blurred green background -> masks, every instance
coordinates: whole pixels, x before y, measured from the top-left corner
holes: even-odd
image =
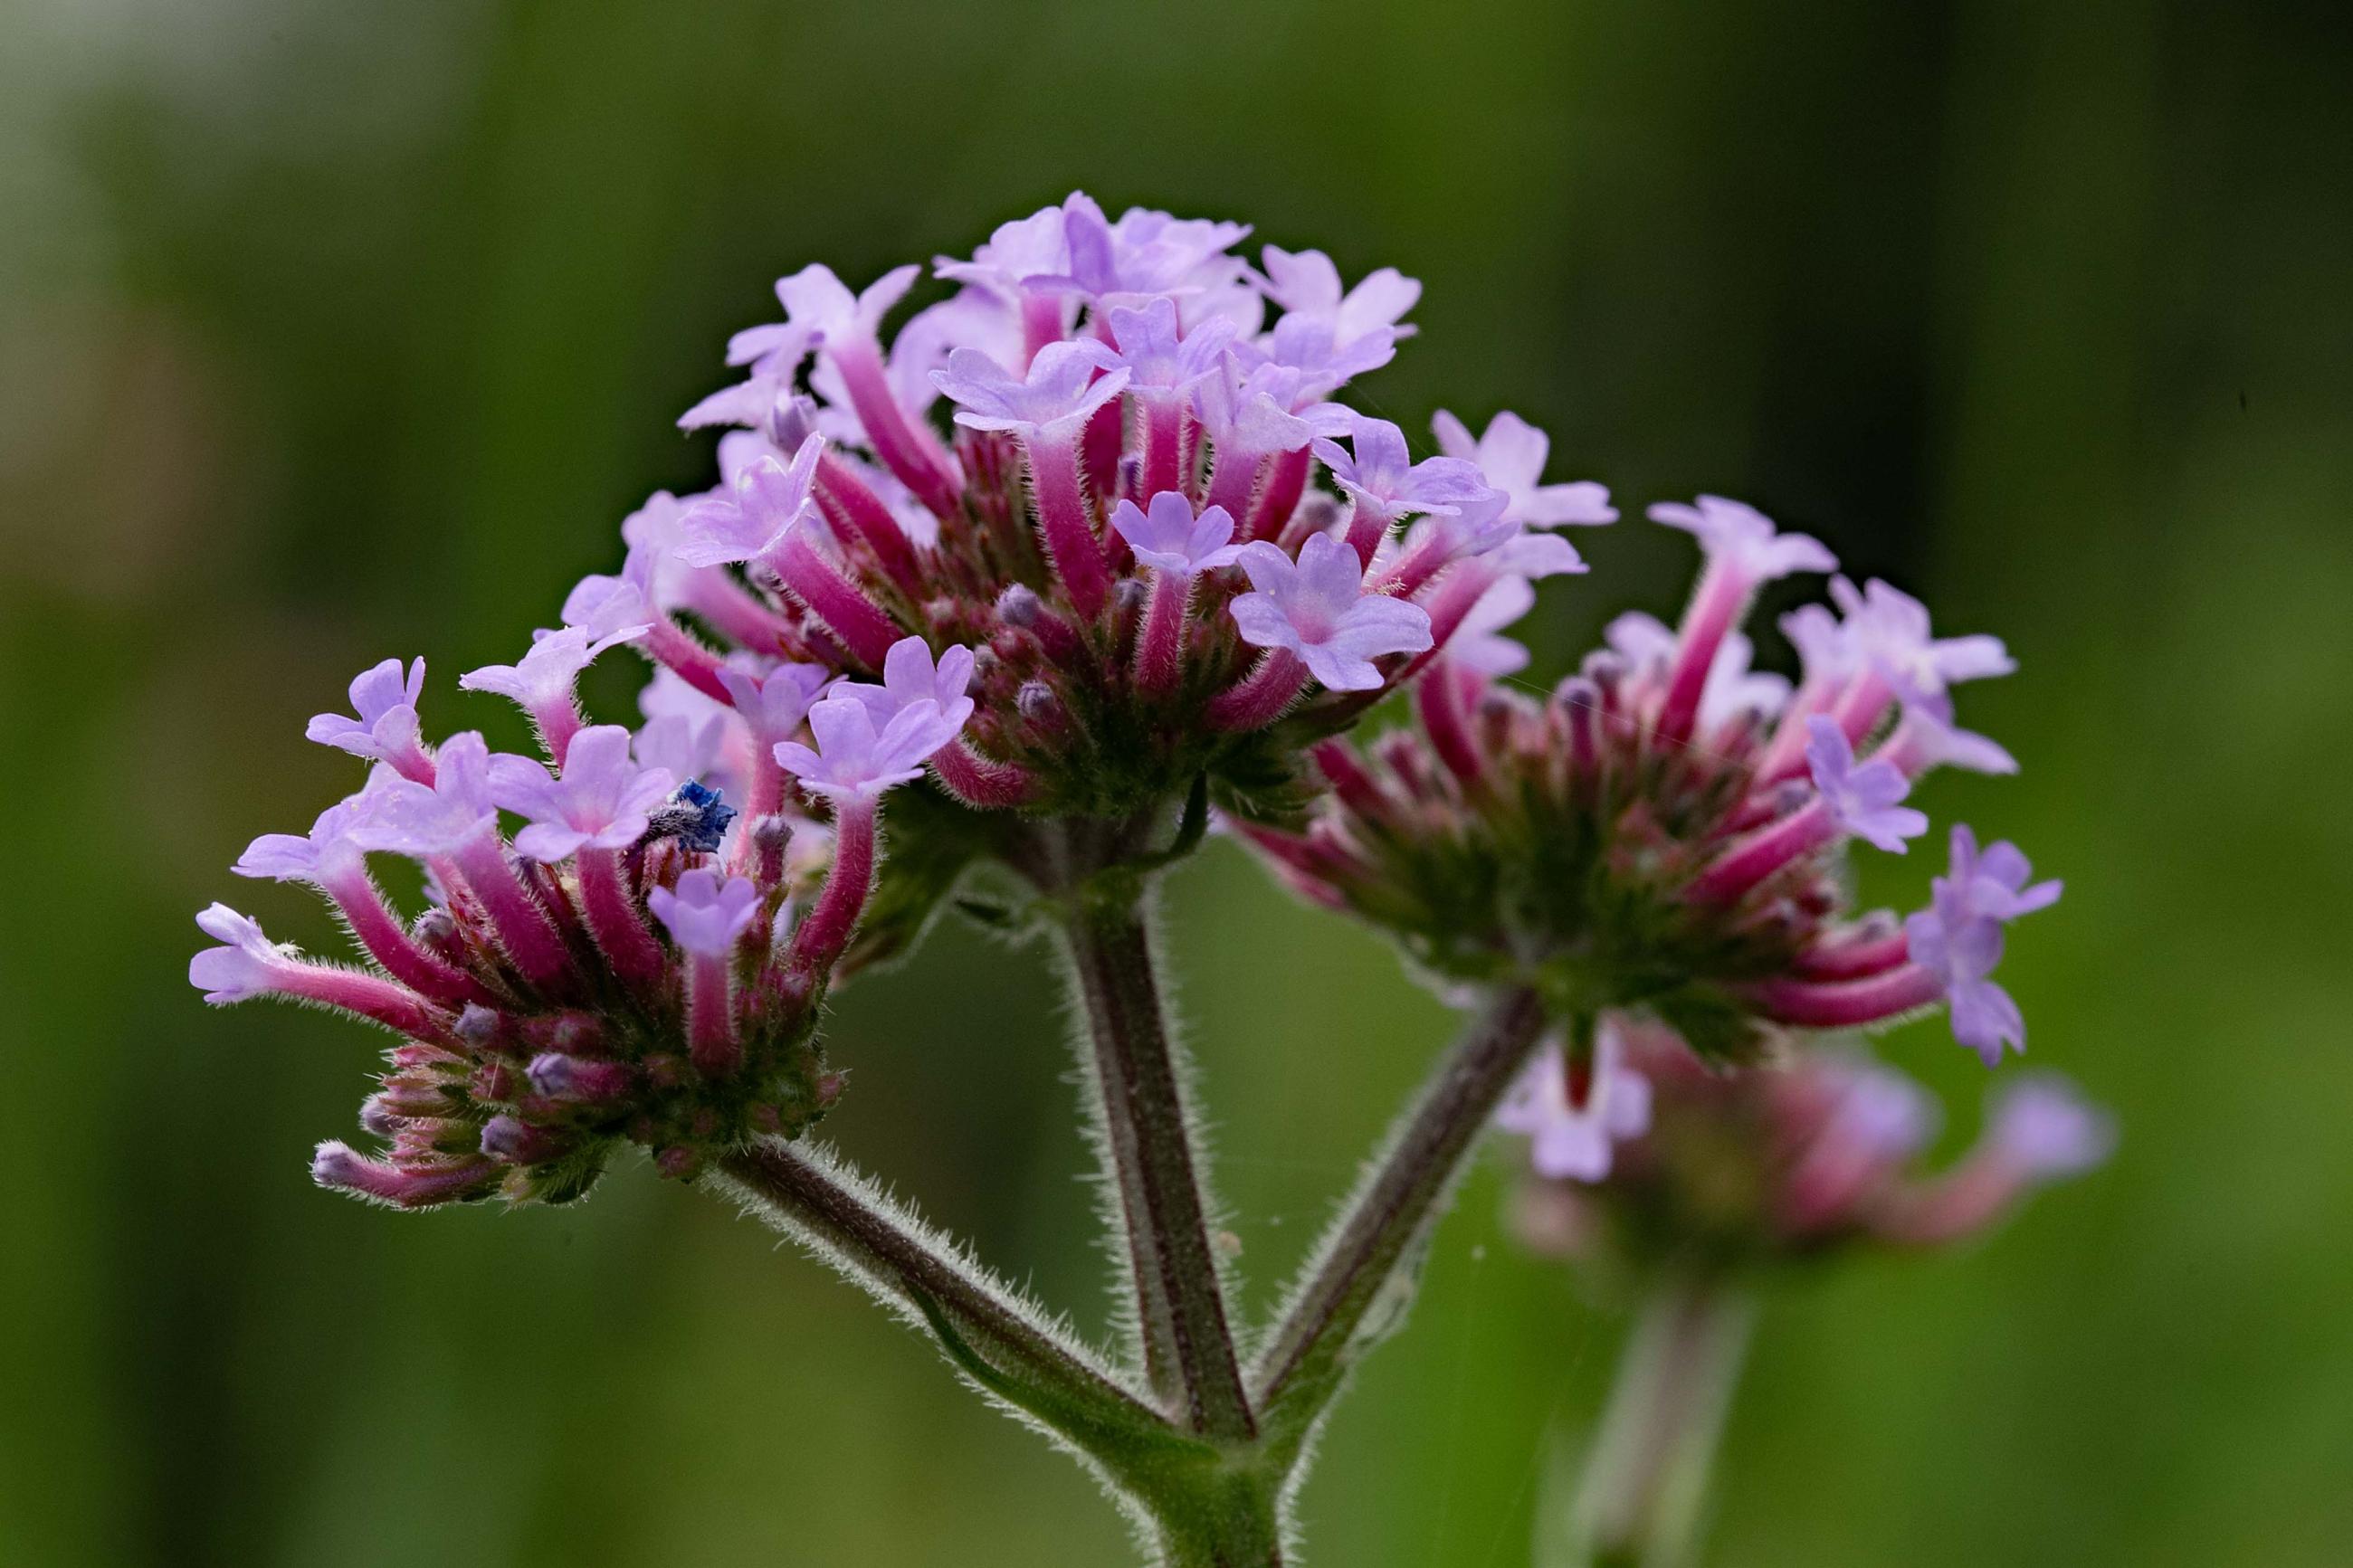
[[[1928,597],[1947,626],[2005,635],[2027,673],[1966,695],[1965,715],[2027,759],[2021,780],[1936,782],[1929,804],[2021,840],[2071,890],[2012,943],[2037,1060],[2074,1072],[2124,1119],[2117,1162],[1961,1254],[1864,1266],[1772,1302],[1730,1436],[1712,1560],[1727,1564],[2338,1564],[2353,1559],[2353,964],[2348,964],[2353,773],[2353,11],[2297,4],[1225,4],[786,6],[669,0],[15,0],[0,12],[0,708],[9,834],[0,927],[0,1561],[34,1564],[1060,1564],[1129,1561],[1120,1530],[1073,1467],[953,1387],[927,1351],[756,1227],[634,1166],[577,1212],[395,1217],[317,1193],[303,1176],[312,1142],[348,1131],[375,1046],[363,1030],[285,1008],[208,1012],[183,982],[196,908],[226,896],[292,939],[331,941],[322,914],[225,870],[253,833],[300,826],[358,773],[299,733],[364,662],[422,651],[436,671],[427,723],[520,740],[500,701],[454,693],[459,671],[512,656],[650,488],[704,483],[710,453],[670,421],[720,379],[723,334],[772,315],[768,280],[818,258],[860,284],[888,265],[956,249],[1068,190],[1255,222],[1262,238],[1425,279],[1422,333],[1360,398],[1419,434],[1432,407],[1514,408],[1556,433],[1556,475],[1604,479],[1626,507],[1707,489],[1743,496]],[[1502,1238],[1492,1167],[1443,1230],[1419,1315],[1341,1409],[1303,1503],[1317,1563],[1523,1564],[1545,1479],[1594,1406],[1620,1323]],[[1257,1297],[1279,1279],[1448,1025],[1368,936],[1291,905],[1224,846],[1177,879],[1167,920]],[[905,972],[849,992],[834,1039],[857,1084],[832,1127],[845,1144],[1050,1298],[1102,1318],[1052,984],[1039,961],[946,931]],[[1595,574],[1549,589],[1534,640],[1550,673],[1627,605],[1672,615],[1689,559],[1679,539],[1636,522],[1590,541]],[[1949,1093],[1965,1136],[1984,1075],[1931,1023],[1885,1046]],[[1930,868],[1874,864],[1875,894],[1912,903]]]

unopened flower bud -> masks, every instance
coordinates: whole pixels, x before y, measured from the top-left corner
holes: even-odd
[[[1042,607],[1037,594],[1025,584],[1015,584],[1007,587],[997,597],[996,607],[998,617],[1010,626],[1025,629],[1035,626]]]

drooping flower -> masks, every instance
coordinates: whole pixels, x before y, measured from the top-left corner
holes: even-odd
[[[1605,1020],[1597,1031],[1582,1098],[1572,1097],[1570,1076],[1563,1050],[1556,1043],[1540,1047],[1524,1075],[1498,1107],[1494,1120],[1503,1130],[1530,1137],[1530,1163],[1540,1175],[1593,1183],[1609,1174],[1616,1145],[1649,1131],[1652,1099],[1649,1081],[1626,1064],[1624,1045],[1615,1024]]]
[[[1701,495],[1694,505],[1659,502],[1647,510],[1651,520],[1691,533],[1699,540],[1712,564],[1726,568],[1750,587],[1799,572],[1833,572],[1837,560],[1826,547],[1809,535],[1780,532],[1767,517],[1744,503],[1712,495]]]

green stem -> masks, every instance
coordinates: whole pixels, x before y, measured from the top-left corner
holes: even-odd
[[[1531,991],[1515,988],[1503,993],[1458,1041],[1407,1112],[1323,1242],[1256,1361],[1252,1381],[1257,1405],[1287,1464],[1306,1440],[1366,1344],[1402,1321],[1404,1280],[1497,1102],[1516,1077],[1545,1025],[1544,1006]],[[1395,1308],[1375,1316],[1385,1301]]]
[[[1679,1568],[1690,1561],[1697,1544],[1714,1457],[1738,1380],[1756,1308],[1745,1291],[1710,1276],[1679,1276],[1662,1280],[1647,1300],[1621,1358],[1616,1383],[1579,1484],[1570,1521],[1577,1562],[1586,1568]]]
[[[791,1237],[934,1338],[960,1369],[984,1388],[1046,1425],[1109,1470],[1121,1471],[1152,1456],[1166,1457],[1168,1432],[1165,1421],[1032,1306],[973,1266],[959,1249],[820,1147],[770,1141],[726,1156],[719,1172],[746,1209]]]
[[[1088,1067],[1107,1173],[1117,1194],[1148,1382],[1187,1429],[1223,1443],[1248,1443],[1256,1436],[1256,1422],[1246,1396],[1208,1227],[1181,1068],[1160,999],[1141,878],[1114,875],[1097,878],[1078,889],[1067,908],[1064,931],[1085,1016]]]

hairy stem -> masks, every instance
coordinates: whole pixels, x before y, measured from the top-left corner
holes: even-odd
[[[1406,1114],[1310,1262],[1309,1271],[1263,1346],[1252,1374],[1253,1401],[1271,1430],[1294,1449],[1303,1444],[1348,1373],[1375,1310],[1407,1269],[1467,1162],[1472,1147],[1544,1027],[1545,1013],[1534,992],[1515,987],[1502,994],[1465,1032]],[[1374,1334],[1393,1328],[1402,1313],[1386,1313],[1371,1325]]]
[[[769,1141],[729,1155],[719,1169],[746,1210],[798,1241],[885,1304],[928,1328],[959,1366],[991,1392],[1025,1409],[1092,1455],[1115,1466],[1119,1450],[1166,1425],[1108,1371],[1080,1352],[1032,1309],[986,1277],[952,1246],[824,1150]]]
[[[1739,1373],[1755,1310],[1748,1295],[1713,1279],[1681,1277],[1662,1281],[1650,1297],[1627,1344],[1606,1413],[1585,1467],[1570,1518],[1575,1563],[1585,1568],[1678,1568],[1690,1560],[1698,1540],[1709,1471]]]
[[[1257,1427],[1244,1388],[1208,1225],[1182,1078],[1159,994],[1140,879],[1121,878],[1080,892],[1066,920],[1065,934],[1084,1010],[1092,1086],[1099,1097],[1100,1124],[1109,1173],[1117,1187],[1148,1380],[1189,1430],[1224,1441],[1248,1441]]]

